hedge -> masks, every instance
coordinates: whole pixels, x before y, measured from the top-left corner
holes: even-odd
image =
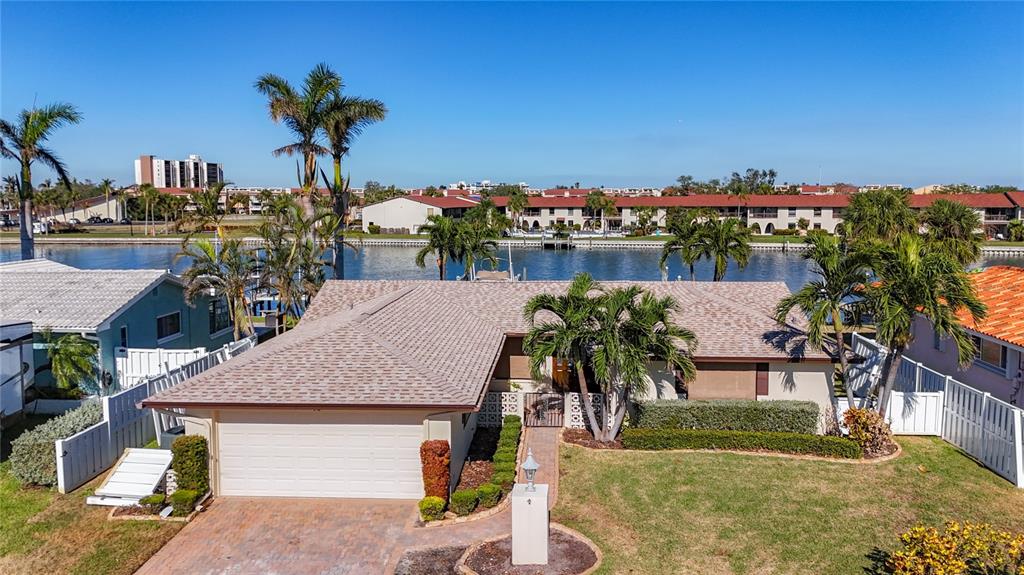
[[[445,501],[448,495],[450,479],[450,447],[447,440],[426,440],[421,445],[420,452],[424,490],[426,495],[440,498]]]
[[[172,468],[175,472],[179,489],[190,490],[200,494],[205,494],[209,489],[209,455],[207,441],[205,437],[198,435],[186,435],[176,439],[172,445]]]
[[[680,449],[720,449],[754,451],[767,451],[798,454],[805,454],[839,458],[856,459],[863,457],[863,450],[856,442],[840,437],[780,432],[757,432],[706,430],[662,429],[645,429],[629,428],[622,431],[622,445],[628,449],[653,450]]]
[[[740,400],[661,400],[639,404],[633,427],[653,429],[658,428],[782,432],[814,434],[818,431],[820,407],[815,402],[779,400],[770,401]]]
[[[479,499],[479,505],[483,508],[492,508],[497,504],[501,496],[501,486],[490,483],[486,483],[477,488],[477,492]]]
[[[497,462],[493,464],[493,473],[508,472],[514,472],[516,469],[516,462]]]
[[[421,517],[424,521],[432,521],[441,519],[444,516],[445,502],[444,498],[433,496],[425,496],[419,503],[419,509]]]
[[[165,495],[162,493],[156,493],[141,498],[139,501],[139,506],[145,508],[149,513],[158,514],[162,509],[165,502]]]
[[[56,484],[57,480],[55,441],[59,439],[65,439],[102,421],[102,405],[98,402],[88,402],[77,408],[39,425],[17,437],[12,443],[12,450],[10,456],[12,474],[21,482],[49,486]]]
[[[500,449],[496,451],[492,458],[493,463],[497,464],[500,463],[516,463],[516,454],[514,450],[506,448],[507,449]]]
[[[200,493],[194,490],[188,489],[178,489],[170,496],[170,500],[172,507],[172,515],[180,517],[189,515],[194,510],[196,501],[199,497]]]
[[[505,471],[503,472],[499,472],[494,474],[491,481],[495,484],[500,486],[504,490],[510,489],[515,481],[515,475],[513,472]]]
[[[465,489],[452,492],[449,508],[455,513],[460,516],[464,516],[469,514],[476,508],[478,501],[478,494],[476,489]]]

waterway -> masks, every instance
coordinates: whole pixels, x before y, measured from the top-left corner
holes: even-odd
[[[520,248],[511,250],[513,269],[528,280],[555,280],[570,279],[577,273],[587,271],[600,280],[661,280],[662,275],[658,265],[660,250],[605,250],[597,249],[562,251]],[[178,274],[189,266],[188,259],[174,258],[180,249],[176,245],[52,245],[38,244],[35,255],[84,269],[169,269]],[[346,251],[345,271],[347,279],[438,279],[438,271],[433,259],[428,256],[426,268],[418,268],[413,261],[418,248],[402,247],[365,246],[358,251]],[[734,262],[730,262],[726,281],[785,281],[793,291],[815,276],[808,265],[798,253],[768,252],[754,252],[746,268],[740,271]],[[978,264],[984,266],[1003,264],[1024,266],[1024,257],[986,257]],[[669,262],[668,279],[688,279],[689,271],[676,257]],[[0,247],[0,262],[19,259],[17,244],[7,243]],[[697,280],[710,280],[713,272],[712,263],[704,261],[695,266]],[[462,267],[456,263],[449,265],[449,279],[463,273]],[[507,269],[508,250],[500,249],[501,269]]]

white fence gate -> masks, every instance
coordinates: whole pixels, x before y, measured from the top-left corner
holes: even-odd
[[[101,398],[104,420],[70,437],[55,442],[55,449],[58,489],[62,494],[74,490],[109,468],[126,448],[144,446],[156,437],[157,429],[148,409],[138,409],[137,404],[152,394],[177,384],[185,379],[251,348],[255,345],[255,336],[237,342],[229,343],[222,348],[179,367],[168,374],[144,381],[137,385],[112,395]]]
[[[132,348],[116,347],[115,352],[115,366],[119,385],[122,389],[137,385],[144,379],[165,373],[169,369],[174,369],[208,354],[205,347],[190,349],[138,348]]]

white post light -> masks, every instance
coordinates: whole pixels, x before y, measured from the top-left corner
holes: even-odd
[[[531,492],[535,491],[534,481],[539,465],[533,457],[532,454],[532,449],[528,449],[527,458],[521,466],[526,478],[528,484],[526,490]]]
[[[548,564],[549,523],[548,506],[548,484],[534,484],[539,465],[532,455],[532,450],[528,450],[527,457],[521,466],[528,484],[515,484],[510,495],[512,511],[512,565]]]

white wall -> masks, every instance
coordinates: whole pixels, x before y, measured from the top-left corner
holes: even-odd
[[[14,415],[22,411],[23,405],[23,392],[25,387],[30,384],[34,376],[32,329],[32,323],[16,323],[0,325],[0,341],[7,341],[12,343],[0,344],[0,371],[0,419]],[[27,338],[21,343],[16,342],[23,337]],[[23,369],[23,364],[27,364],[27,369]]]
[[[441,208],[433,208],[427,205],[404,197],[400,197],[367,206],[362,209],[362,224],[364,232],[368,232],[370,224],[374,224],[386,229],[403,228],[408,229],[410,233],[418,233],[418,228],[425,223],[428,215],[442,213]]]
[[[819,424],[819,431],[825,431],[828,418],[832,416],[833,405],[832,400],[834,394],[832,382],[834,371],[834,365],[830,363],[802,362],[798,363],[769,363],[768,395],[758,397],[767,400],[789,400],[812,401],[818,404],[821,409],[822,418]]]
[[[77,218],[85,223],[88,218],[93,216],[97,216],[105,218],[109,217],[115,220],[119,220],[122,216],[121,207],[117,199],[112,195],[109,202],[105,201],[101,197],[97,203],[87,206],[77,207],[73,209],[68,209],[63,213],[58,209],[39,211],[36,212],[38,219],[51,219],[61,222],[65,222],[73,218]]]

